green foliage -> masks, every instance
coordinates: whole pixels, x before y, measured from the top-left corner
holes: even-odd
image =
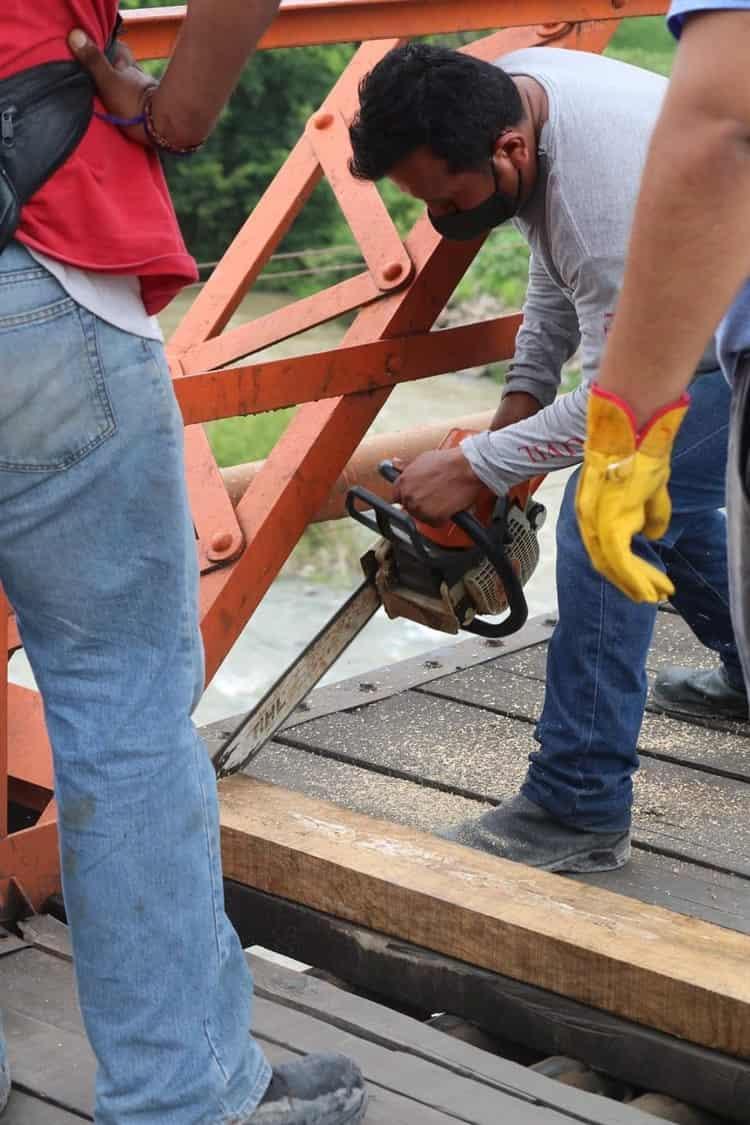
[[[258,52],[245,70],[230,103],[204,150],[188,161],[165,161],[167,178],[188,247],[200,262],[217,261],[304,131],[305,122],[324,99],[354,53],[349,44]],[[315,191],[279,250],[295,250],[352,241],[331,191],[321,188]],[[124,0],[123,7],[159,7],[163,0]]]
[[[225,467],[250,461],[260,460],[268,456],[293,415],[294,408],[264,414],[220,420],[207,424],[206,429],[213,452],[220,467]]]
[[[642,19],[624,19],[604,53],[625,62],[666,75],[670,75],[676,47],[675,42],[668,30],[663,17],[647,17]]]
[[[200,261],[216,260],[268,186],[303,131],[306,120],[319,105],[347,63],[351,53],[346,46],[300,48],[258,53],[245,71],[239,85],[205,150],[192,160],[169,163],[167,171],[169,184],[188,246]],[[330,245],[345,237],[346,227],[330,191],[316,190],[280,248],[289,250]]]
[[[503,227],[492,232],[488,237],[480,253],[474,261],[459,285],[456,295],[458,300],[470,300],[483,295],[496,296],[507,308],[519,307],[525,295],[528,271],[529,249],[521,235],[512,227]]]

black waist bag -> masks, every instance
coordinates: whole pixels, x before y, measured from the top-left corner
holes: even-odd
[[[20,220],[21,209],[72,153],[87,131],[93,111],[94,86],[90,76],[75,62],[53,62],[26,69],[0,82],[0,253],[13,237]]]
[[[0,253],[9,244],[18,226],[22,207],[70,156],[85,135],[93,114],[94,84],[88,73],[73,60],[42,64],[22,71],[0,82]],[[116,51],[116,38],[123,22],[119,16],[105,53],[113,62]]]

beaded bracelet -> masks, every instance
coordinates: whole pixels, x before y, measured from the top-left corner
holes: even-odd
[[[94,111],[94,116],[98,119],[115,126],[122,128],[141,125],[145,125],[146,118],[144,113],[132,118],[124,118],[116,115]]]
[[[152,114],[152,100],[158,85],[148,87],[144,95],[143,110],[137,117],[125,118],[112,114],[95,112],[94,116],[107,123],[122,128],[127,128],[142,125],[151,144],[157,149],[171,156],[180,157],[191,156],[200,150],[206,144],[205,140],[192,146],[180,147],[174,145],[165,138],[155,127]]]
[[[160,134],[154,123],[153,118],[152,102],[157,86],[151,86],[145,92],[143,104],[144,129],[151,143],[158,149],[172,156],[181,157],[191,156],[203,148],[206,143],[205,139],[192,146],[178,147]]]

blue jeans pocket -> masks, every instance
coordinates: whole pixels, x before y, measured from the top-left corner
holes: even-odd
[[[88,454],[116,431],[116,422],[106,387],[97,345],[96,318],[71,299],[47,276],[37,282],[39,298],[55,298],[30,308],[29,290],[14,312],[11,286],[0,302],[0,356],[0,471],[51,472],[67,469]]]

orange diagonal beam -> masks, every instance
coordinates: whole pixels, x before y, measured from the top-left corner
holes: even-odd
[[[274,311],[197,345],[180,354],[179,363],[182,374],[195,374],[223,366],[331,320],[380,298],[382,294],[369,273],[363,273],[313,295],[293,302]]]
[[[423,333],[343,347],[328,351],[183,377],[175,381],[175,391],[186,425],[210,420],[264,412],[308,402],[387,387],[439,374],[510,358],[521,318],[519,313],[488,321],[430,333]]]

